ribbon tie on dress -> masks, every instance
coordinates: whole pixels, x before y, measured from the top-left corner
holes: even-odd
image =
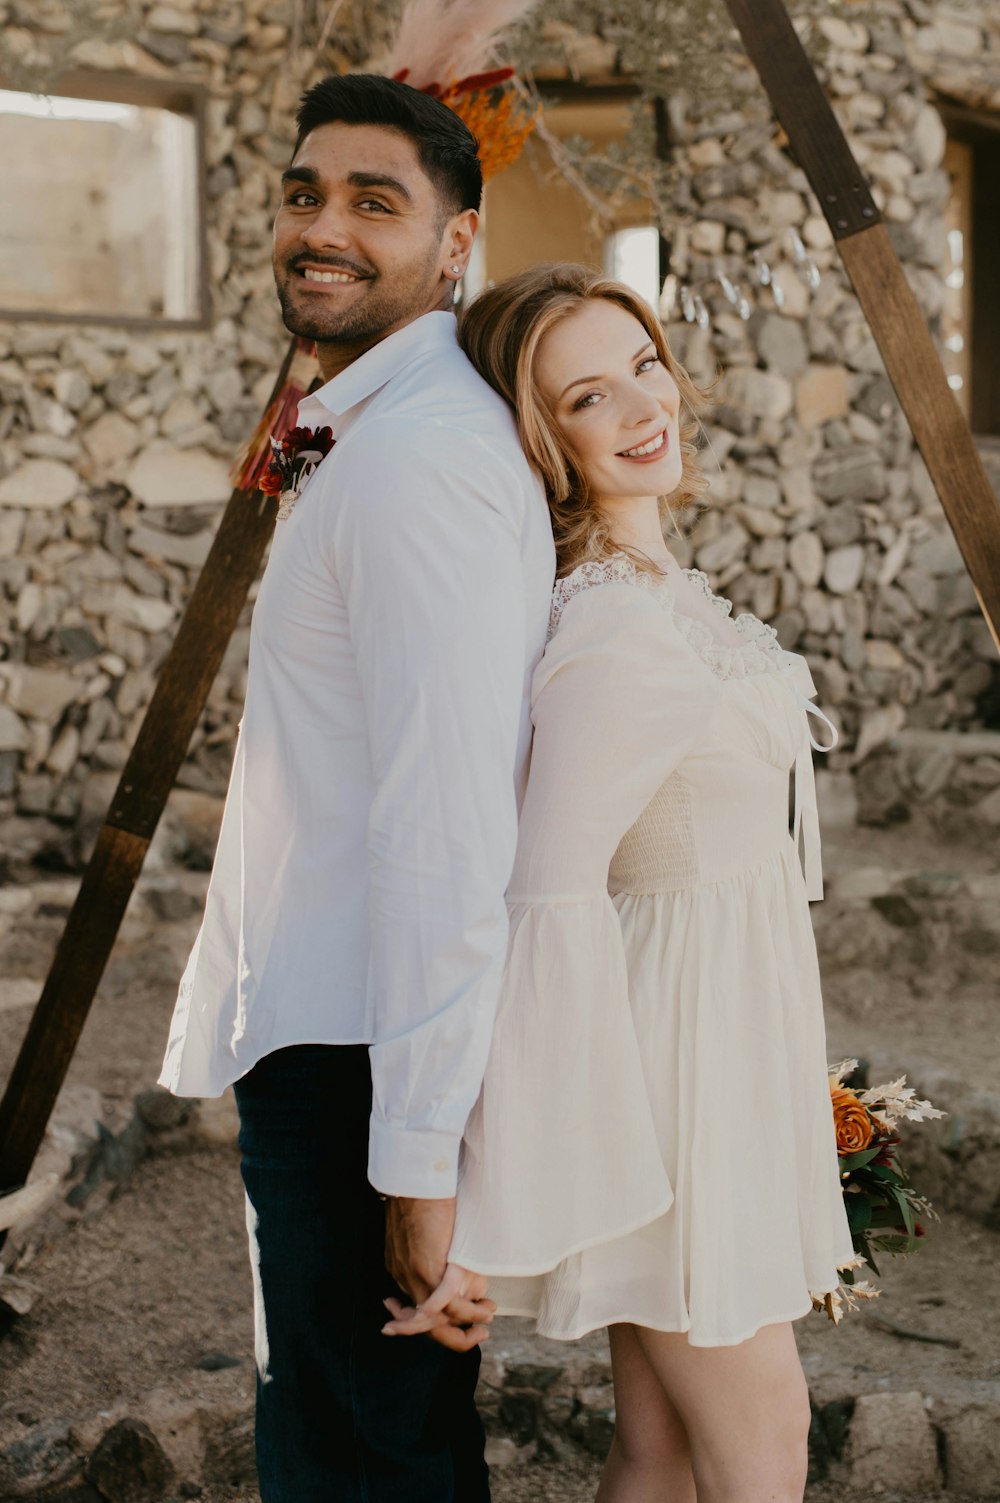
[[[796,690],[796,697],[806,713],[802,742],[794,764],[794,798],[793,837],[796,849],[800,851],[800,836],[802,841],[801,856],[808,900],[814,901],[823,899],[823,884],[820,833],[812,750],[828,752],[835,747],[839,739],[838,731],[828,717],[802,693]],[[814,739],[809,723],[808,715],[813,715],[830,729],[831,738],[825,746]]]

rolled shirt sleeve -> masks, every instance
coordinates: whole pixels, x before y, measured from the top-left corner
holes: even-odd
[[[516,845],[515,763],[524,692],[525,612],[518,509],[524,493],[486,442],[454,428],[399,425],[391,451],[375,452],[359,443],[344,453],[333,559],[346,602],[375,785],[368,832],[370,911],[369,999],[374,1017],[369,1179],[385,1194],[435,1198],[455,1194],[460,1141],[484,1074],[507,942],[505,894]]]

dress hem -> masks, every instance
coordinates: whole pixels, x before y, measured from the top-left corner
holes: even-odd
[[[505,1278],[536,1278],[552,1272],[570,1258],[590,1249],[630,1236],[664,1216],[674,1204],[675,1197],[672,1189],[668,1198],[660,1202],[658,1207],[634,1221],[600,1236],[591,1237],[572,1246],[558,1255],[554,1260],[537,1265],[511,1267],[496,1265],[485,1267],[476,1260],[468,1261],[460,1251],[451,1253],[450,1258],[461,1266],[486,1277]],[[535,1312],[504,1312],[503,1313],[526,1313],[532,1316]]]
[[[588,1324],[584,1323],[570,1331],[556,1330],[538,1323],[537,1311],[501,1306],[496,1313],[507,1317],[514,1316],[536,1319],[535,1334],[546,1339],[561,1341],[576,1341],[596,1330],[600,1330],[615,1324],[631,1324],[649,1330],[672,1334],[687,1334],[689,1346],[703,1348],[737,1346],[750,1339],[766,1326],[791,1322],[802,1318],[814,1309],[811,1295],[808,1304],[794,1312],[774,1315],[762,1319],[744,1334],[735,1337],[703,1338],[692,1338],[690,1325],[662,1325],[626,1314]]]

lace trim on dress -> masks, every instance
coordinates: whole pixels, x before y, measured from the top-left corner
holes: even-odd
[[[707,625],[678,610],[675,593],[666,578],[639,569],[626,554],[617,554],[607,559],[587,561],[555,583],[550,613],[549,639],[555,634],[568,601],[590,587],[616,582],[628,583],[648,590],[670,615],[677,630],[709,668],[722,680],[738,678],[786,667],[785,656],[774,629],[750,613],[743,613],[732,619],[732,625],[743,640],[737,644],[721,643]],[[732,602],[712,592],[707,575],[699,569],[684,569],[683,573],[726,618],[732,616]]]

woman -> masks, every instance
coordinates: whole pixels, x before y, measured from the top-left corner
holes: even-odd
[[[838,1179],[816,956],[807,899],[822,896],[808,719],[814,688],[804,659],[781,650],[773,630],[713,594],[700,571],[680,569],[663,542],[662,516],[704,488],[691,442],[702,396],[672,356],[654,313],[627,288],[579,266],[535,268],[484,293],[465,313],[459,335],[473,363],[515,409],[524,448],[546,481],[559,562],[548,647],[533,679],[533,760],[510,887],[511,941],[489,1065],[465,1138],[451,1272],[486,1274],[501,1313],[532,1314],[542,1335],[567,1339],[609,1326],[618,1424],[598,1496],[602,1503],[802,1499],[809,1400],[790,1325],[838,1282],[837,1267],[853,1256]],[[424,1331],[441,1318],[432,1300],[418,1314],[395,1307],[391,1333]],[[795,768],[795,837],[788,830],[788,776]],[[796,847],[804,823],[805,879]]]

